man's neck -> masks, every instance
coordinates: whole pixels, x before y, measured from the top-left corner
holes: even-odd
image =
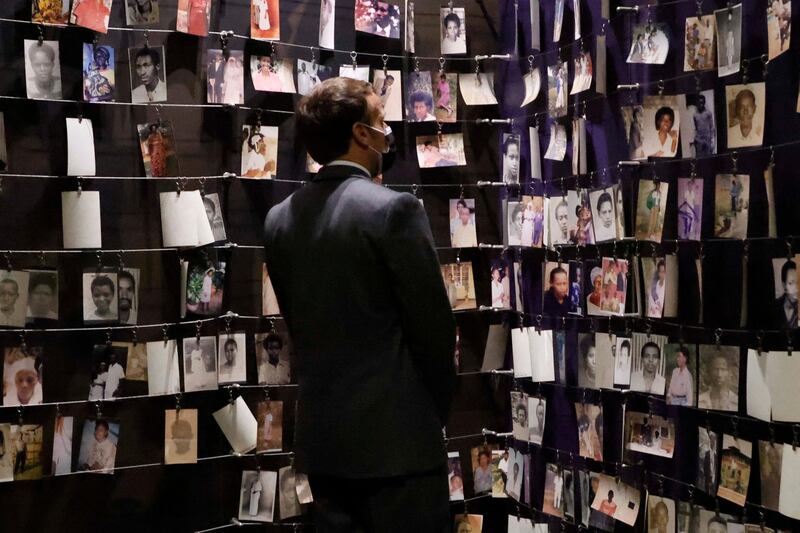
[[[160,80],[156,77],[154,81],[145,85],[146,90],[149,92],[154,92],[159,84]]]

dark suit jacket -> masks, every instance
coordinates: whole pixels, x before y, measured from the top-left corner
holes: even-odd
[[[373,183],[366,174],[351,166],[324,167],[316,178],[269,211],[264,226],[267,267],[294,346],[293,373],[299,384],[295,440],[296,468],[312,474],[356,478],[393,476],[439,468],[446,460],[441,427],[445,425],[455,379],[454,361],[455,326],[427,219],[420,203],[412,194],[395,192]]]

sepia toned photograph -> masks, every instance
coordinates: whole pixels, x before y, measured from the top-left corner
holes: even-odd
[[[578,386],[582,388],[593,389],[597,388],[596,384],[597,378],[597,358],[595,342],[595,336],[590,333],[578,333]]]
[[[104,34],[108,31],[109,18],[113,0],[72,0],[72,9],[69,23],[84,27],[96,32]]]
[[[277,171],[278,149],[278,138],[279,130],[277,126],[250,125],[244,124],[242,128],[242,152],[241,175],[244,178],[271,179],[276,177]]]
[[[642,119],[644,126],[642,142],[644,157],[675,157],[679,146],[680,120],[680,113],[682,97],[673,95],[669,96],[649,95],[644,97]]]
[[[551,116],[557,118],[567,115],[568,99],[567,83],[568,79],[567,64],[562,62],[547,67],[548,77],[548,112]]]
[[[483,515],[475,514],[454,514],[454,522],[453,531],[456,533],[481,533],[483,524]]]
[[[137,128],[145,173],[149,177],[176,177],[179,173],[176,145],[172,122],[167,120],[154,123],[138,124]]]
[[[475,198],[459,198],[449,200],[449,213],[451,242],[451,246],[455,248],[462,248],[477,247],[478,243],[477,241],[475,221]]]
[[[62,92],[59,45],[59,41],[50,41],[44,40],[40,42],[34,39],[24,39],[25,59],[26,94],[29,99],[43,99],[50,100],[62,98]]]
[[[115,70],[115,51],[113,47],[104,45],[85,43],[83,47],[83,62],[82,66],[83,78],[83,99],[88,102],[107,102],[114,101],[116,93]]]
[[[768,60],[771,60],[789,49],[790,45],[791,29],[791,0],[773,0],[768,2],[766,11],[767,19],[768,53]]]
[[[725,86],[727,118],[727,145],[728,149],[752,146],[759,146],[763,144],[765,108],[765,82]]]
[[[685,23],[685,41],[684,72],[710,70],[715,68],[716,52],[716,23],[714,15],[702,15],[695,17],[687,17]]]
[[[664,352],[666,363],[665,375],[666,379],[666,401],[668,405],[677,405],[694,407],[696,403],[695,389],[696,363],[696,346],[676,343],[669,343],[664,346]]]
[[[678,178],[678,238],[684,240],[700,241],[701,236],[702,224],[703,180],[700,178]]]
[[[258,424],[258,433],[256,451],[257,453],[268,452],[280,452],[283,448],[283,401],[265,400],[257,404],[256,413],[256,417]]]
[[[647,493],[647,533],[664,533],[677,531],[675,530],[677,517],[676,512],[675,501],[671,499]]]
[[[462,132],[461,133],[445,134],[426,136],[418,136],[416,139],[416,145],[417,157],[420,168],[433,168],[459,166],[464,166],[467,164],[465,154],[463,136]]]
[[[655,180],[640,180],[638,185],[638,199],[636,211],[636,239],[661,243],[667,202],[669,183]]]
[[[698,408],[703,409],[738,412],[739,403],[739,346],[733,346],[701,345],[699,349],[699,367]]]
[[[208,36],[210,18],[210,14],[213,0],[178,0],[177,10],[176,31],[202,37]]]
[[[17,406],[38,405],[43,402],[42,375],[43,359],[37,356],[33,349],[24,349],[20,347],[6,347],[3,359],[3,406]]]
[[[136,103],[151,103],[167,101],[166,61],[165,50],[163,46],[152,47],[148,46],[141,48],[129,48],[131,91],[131,102]]]
[[[547,463],[545,467],[545,476],[544,491],[542,507],[542,512],[557,517],[563,517],[562,504],[564,485],[564,474],[561,466],[557,464]]]
[[[665,389],[665,361],[663,355],[663,350],[668,338],[662,335],[646,334],[634,332],[632,336],[632,354],[630,390],[658,395],[664,395]]]
[[[701,490],[710,495],[716,494],[717,482],[717,471],[719,464],[719,442],[717,433],[705,427],[698,427],[698,462],[696,486]]]
[[[280,40],[280,4],[279,0],[251,0],[250,19],[250,37],[257,40]]]
[[[472,309],[476,309],[475,287],[474,289],[472,266],[471,262],[461,262],[441,265],[441,270],[446,290],[451,306],[453,310]]]
[[[10,425],[10,432],[11,438],[10,443],[6,449],[10,453],[13,449],[14,455],[13,477],[15,481],[41,479],[44,475],[44,467],[45,459],[43,455],[44,447],[44,427],[39,424]]]
[[[30,324],[36,321],[45,320],[53,321],[58,320],[58,272],[55,270],[28,270],[29,275],[28,292],[26,315],[26,322]],[[0,291],[2,291],[2,285],[0,285]]]
[[[245,470],[242,474],[239,509],[238,515],[239,520],[261,522],[273,522],[275,507],[277,484],[277,472],[262,470],[251,471]]]
[[[207,103],[226,104],[236,105],[244,103],[244,52],[240,50],[207,49],[206,53]]]
[[[631,368],[631,354],[632,346],[630,338],[619,336],[615,336],[614,343],[614,372],[613,385],[629,386],[630,382]]]
[[[634,24],[631,35],[632,39],[630,51],[627,58],[627,63],[656,64],[665,64],[669,49],[669,29],[667,24],[659,23],[647,23],[643,24]]]
[[[272,331],[255,335],[256,357],[258,373],[258,384],[263,385],[284,385],[291,382],[291,345],[285,323],[282,321],[276,324],[276,328]]]
[[[578,432],[579,456],[599,461],[603,461],[603,412],[602,405],[582,403],[574,403],[576,413]]]
[[[216,390],[218,386],[216,351],[216,337],[210,336],[203,336],[199,337],[189,337],[183,339],[183,353],[184,391],[189,392],[200,390]]]
[[[117,449],[120,432],[120,424],[115,421],[101,418],[85,420],[82,430],[77,467],[77,471],[85,471],[106,474],[113,474],[116,459]]]
[[[148,382],[147,351],[147,347],[146,343],[119,342],[112,342],[112,349],[116,350],[118,349],[125,354],[124,361],[124,376],[127,381],[137,381]]]
[[[461,7],[440,8],[441,55],[466,54],[467,50],[466,35],[466,25],[465,8]]]
[[[125,7],[126,20],[127,26],[144,26],[159,23],[159,0],[125,0],[126,8]]]
[[[250,71],[253,87],[257,91],[288,93],[296,93],[295,87],[292,59],[283,59],[275,60],[274,57],[267,55],[252,55],[250,58]]]
[[[400,39],[400,10],[398,5],[391,4],[375,0],[356,0],[355,4],[354,23],[356,31],[363,32],[382,37]]]
[[[737,73],[740,69],[741,55],[742,11],[742,3],[716,10],[714,14],[716,22],[716,37],[717,53],[718,75],[722,77]]]
[[[528,402],[529,398],[527,394],[519,391],[510,391],[510,404],[512,423],[512,432],[515,439],[520,440],[527,441],[529,432],[528,427],[529,422],[528,413]]]
[[[748,231],[750,176],[745,174],[718,174],[716,177],[714,203],[714,236],[721,238],[745,239]]]
[[[595,497],[590,507],[602,514],[620,521],[630,526],[634,525],[639,512],[640,498],[640,491],[636,488],[625,483],[609,475],[603,474],[597,474],[599,482],[595,491]]]
[[[193,464],[197,462],[197,444],[198,426],[197,421],[198,411],[194,409],[167,409],[165,413],[165,441],[164,446],[165,464]]]
[[[495,93],[494,86],[494,73],[490,72],[482,73],[469,73],[459,74],[459,88],[466,105],[492,105],[498,103]]]
[[[373,81],[372,83],[375,94],[379,96],[384,112],[384,121],[388,122],[395,121],[403,121],[402,79],[400,70],[383,70],[377,69],[373,71]],[[300,75],[298,72],[298,84]]]
[[[784,446],[783,444],[759,440],[758,442],[761,496],[761,505],[770,509],[776,510],[780,510],[780,501],[782,466],[782,461]]]
[[[674,453],[675,445],[675,426],[672,420],[651,414],[626,411],[625,416],[625,452],[635,452],[659,456],[672,459]],[[631,456],[626,453],[629,461]]]
[[[752,443],[747,441],[724,433],[722,443],[722,449],[720,460],[719,484],[717,488],[717,496],[735,503],[740,506],[744,506],[746,499],[750,478],[752,454]]]
[[[680,107],[680,133],[682,157],[699,157],[711,155],[717,153],[717,141],[716,122],[714,110],[714,90],[707,90],[696,93],[690,93],[679,99],[678,103]]]

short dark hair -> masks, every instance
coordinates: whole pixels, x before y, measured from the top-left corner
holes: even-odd
[[[659,358],[661,357],[661,349],[655,342],[649,341],[642,346],[641,350],[641,354],[644,354],[645,349],[649,347],[651,347],[655,348]]]
[[[516,146],[519,153],[520,147],[520,138],[516,135],[509,135],[503,143],[502,150],[503,155],[507,155],[509,147],[512,145]]]
[[[461,206],[468,209],[469,208],[467,204],[465,199],[461,198],[462,199],[458,199],[456,206]]]
[[[202,199],[204,205],[212,207],[212,208],[216,214],[216,205],[212,199],[207,196],[203,196]]]
[[[37,42],[32,44],[28,49],[28,54],[31,61],[35,52],[40,51],[44,52],[48,57],[51,62],[55,62],[55,51],[49,44],[45,43],[41,43]]]
[[[114,284],[111,279],[107,276],[103,275],[96,275],[92,281],[90,287],[90,291],[92,292],[98,287],[107,286],[111,289],[112,295],[115,293],[115,288]]]
[[[491,460],[491,455],[489,451],[485,449],[481,449],[478,454],[478,458],[480,458],[481,456],[485,456],[488,458],[487,459]]]
[[[118,284],[123,279],[127,279],[131,282],[131,286],[134,290],[136,286],[136,281],[133,275],[130,271],[124,270],[123,270],[119,272],[118,277]]]
[[[751,98],[755,106],[756,98],[753,92],[749,89],[743,89],[737,93],[734,103],[734,114],[737,113],[740,106],[740,100],[746,97]]]
[[[54,293],[56,290],[56,285],[55,281],[54,276],[44,273],[35,273],[31,275],[29,287],[32,292],[36,287],[40,285],[44,285],[51,289]]]
[[[152,62],[154,66],[160,66],[161,62],[161,57],[157,50],[146,46],[138,51],[134,59],[134,64],[139,58],[146,57],[144,56],[150,57]]]
[[[781,279],[782,283],[786,283],[788,271],[791,270],[796,270],[796,265],[793,260],[787,260],[783,265],[781,269]]]
[[[101,426],[105,427],[106,431],[110,431],[110,430],[108,422],[104,419],[97,419],[95,422],[95,430]]]
[[[283,349],[283,338],[275,332],[269,332],[262,342],[263,347],[266,349],[270,343],[279,343],[279,348]]]
[[[369,108],[366,97],[374,93],[372,85],[364,81],[341,77],[335,77],[321,83],[299,101],[296,116],[297,131],[299,136],[305,142],[309,155],[322,166],[329,163],[349,150],[352,134],[352,128],[355,123],[367,120]]]
[[[385,78],[386,81],[390,80],[394,81],[394,76],[389,74],[387,74]]]
[[[552,269],[549,275],[549,282],[552,284],[554,281],[556,275],[558,274],[562,274],[562,273],[568,276],[567,272],[563,267],[559,266],[555,267],[557,268]]]
[[[237,349],[238,351],[238,344],[234,337],[230,337],[228,338],[227,338],[223,346],[224,350],[225,348],[226,350],[229,344],[233,344]]]
[[[655,128],[658,129],[659,127],[659,122],[662,116],[668,116],[670,119],[673,126],[675,123],[675,117],[674,112],[671,107],[663,106],[656,111],[655,118]]]
[[[590,334],[586,334],[580,341],[579,345],[580,353],[581,357],[586,357],[591,349],[595,346],[594,341],[594,337]]]
[[[430,109],[433,105],[432,96],[428,93],[424,91],[419,90],[412,93],[409,98],[412,106],[418,102],[422,102]]]
[[[444,17],[443,22],[443,27],[445,27],[446,28],[449,22],[454,21],[459,28],[461,24],[461,22],[460,18],[456,13],[452,12],[450,13]]]
[[[600,207],[602,204],[607,202],[612,204],[612,208],[613,206],[613,201],[611,195],[606,191],[605,191],[597,198],[596,208],[598,212],[600,211]]]

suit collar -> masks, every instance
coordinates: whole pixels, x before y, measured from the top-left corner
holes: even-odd
[[[353,177],[359,177],[368,179],[372,179],[367,170],[360,166],[348,163],[348,164],[325,165],[311,181],[336,180],[341,180]]]

